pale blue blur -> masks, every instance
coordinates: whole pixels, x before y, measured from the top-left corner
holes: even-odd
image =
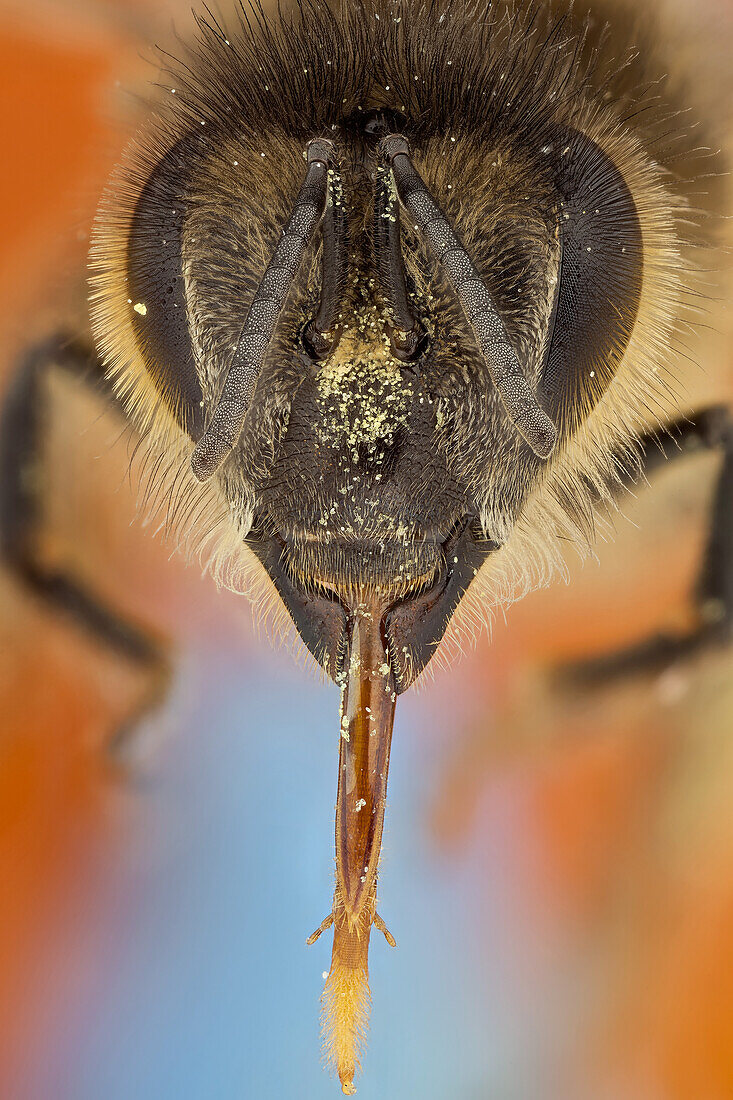
[[[40,1052],[32,1100],[199,1100],[203,1098],[334,1098],[341,1092],[319,1063],[318,1000],[330,954],[330,936],[307,950],[304,940],[329,909],[332,890],[332,840],[338,737],[338,691],[318,684],[265,646],[245,667],[220,650],[185,656],[164,722],[172,731],[138,796],[125,804],[113,890],[101,903],[106,917],[80,915],[78,935],[95,938],[93,965],[102,975],[76,1005],[71,991],[67,1020],[60,1021],[53,1048]],[[526,1061],[530,1023],[511,1007],[501,961],[513,934],[496,918],[472,911],[477,852],[449,860],[431,855],[426,813],[442,750],[427,753],[423,728],[431,709],[429,695],[399,701],[379,905],[399,944],[391,951],[376,933],[372,942],[373,1026],[358,1095],[364,1100],[419,1097],[429,1100],[525,1097],[539,1067]],[[478,837],[483,872],[491,875],[499,904],[511,889],[511,798],[496,813],[497,837]]]

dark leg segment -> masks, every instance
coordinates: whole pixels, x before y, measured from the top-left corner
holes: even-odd
[[[660,671],[675,661],[694,655],[705,648],[729,644],[733,638],[733,416],[726,406],[715,406],[674,422],[662,431],[643,438],[640,468],[636,474],[626,479],[629,487],[652,474],[669,461],[679,459],[703,449],[722,452],[722,466],[719,473],[711,513],[709,534],[693,596],[698,615],[698,627],[687,634],[661,633],[628,648],[563,668],[559,672],[561,680],[590,685],[637,673]]]
[[[148,710],[162,698],[169,675],[167,659],[158,642],[134,625],[126,621],[71,576],[45,566],[38,560],[37,543],[44,524],[41,470],[44,432],[48,416],[46,380],[50,370],[62,370],[77,378],[94,390],[105,403],[115,403],[116,399],[96,356],[90,348],[76,340],[59,335],[31,350],[10,382],[0,417],[0,561],[29,590],[50,607],[67,616],[101,644],[149,670],[154,686],[140,711]],[[111,745],[118,747],[122,733],[114,735]]]

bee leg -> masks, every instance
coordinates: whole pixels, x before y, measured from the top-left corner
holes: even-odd
[[[161,643],[144,630],[127,621],[71,575],[42,563],[38,550],[45,519],[41,471],[44,431],[48,413],[46,380],[51,369],[65,371],[86,384],[108,403],[117,402],[95,353],[84,343],[58,335],[30,350],[11,381],[0,414],[0,562],[22,586],[50,608],[72,621],[94,640],[145,671],[149,685],[131,717],[110,738],[106,749],[116,763],[129,759],[131,738],[136,722],[163,699],[170,675],[168,658]]]
[[[688,633],[659,633],[630,647],[558,669],[560,680],[591,686],[636,673],[659,672],[678,660],[693,656],[703,650],[729,644],[733,641],[733,416],[726,406],[714,406],[671,423],[665,430],[643,438],[639,467],[625,478],[628,485],[636,484],[669,461],[678,460],[704,449],[722,452],[722,463],[715,490],[707,542],[692,595],[697,617],[697,625]]]
[[[141,738],[144,743],[142,747],[143,754],[150,748],[147,738],[141,736],[142,724],[148,716],[164,703],[169,693],[172,675],[171,665],[167,655],[163,649],[153,641],[149,639],[152,652],[143,662],[147,675],[148,685],[134,708],[120,724],[106,737],[103,748],[107,760],[113,768],[124,773],[134,772],[141,753]]]

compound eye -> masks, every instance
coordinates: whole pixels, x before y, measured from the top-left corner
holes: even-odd
[[[599,145],[578,131],[564,127],[559,129],[550,153],[555,157],[555,181],[560,198],[558,221],[561,261],[549,343],[539,388],[541,404],[563,432],[572,431],[598,403],[614,377],[629,344],[638,313],[642,286],[644,261],[642,232],[634,198],[619,169]]]
[[[138,350],[160,400],[167,406],[183,430],[195,440],[203,433],[202,395],[189,328],[182,259],[182,244],[187,205],[187,187],[193,162],[198,152],[197,138],[190,136],[181,140],[158,162],[141,191],[132,216],[127,243],[126,272],[134,336]]]

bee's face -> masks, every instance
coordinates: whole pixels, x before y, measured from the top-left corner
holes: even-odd
[[[340,120],[335,126],[344,180],[339,196],[349,215],[349,271],[339,305],[339,340],[323,362],[310,362],[301,334],[317,306],[321,276],[316,249],[295,284],[253,398],[253,411],[221,477],[235,510],[249,491],[254,522],[248,541],[267,568],[307,644],[334,677],[340,675],[345,615],[372,600],[382,620],[400,690],[408,687],[433,654],[458,603],[487,557],[507,541],[525,500],[544,473],[544,464],[509,422],[489,370],[454,291],[416,229],[403,218],[402,243],[410,305],[423,334],[418,354],[408,363],[395,353],[392,318],[375,257],[372,201],[380,170],[362,120]],[[442,136],[425,142],[421,157],[433,170],[432,187],[460,227],[478,268],[483,273],[533,387],[549,386],[552,342],[573,340],[574,332],[556,325],[561,287],[561,224],[568,216],[557,184],[559,141],[532,154],[464,141],[459,146]],[[628,332],[638,300],[638,244],[628,232],[630,262],[613,306],[615,328],[603,313],[582,321],[582,341],[575,351],[575,411],[597,399],[613,370],[607,355],[606,379],[596,386],[583,347],[597,341],[613,348],[620,316]],[[612,233],[604,238],[600,208],[585,241],[616,252],[615,261],[626,253]],[[223,231],[213,235],[222,254],[209,259],[228,275],[238,264]],[[461,179],[472,200],[466,207],[449,180]],[[571,364],[563,364],[565,385],[572,384]],[[294,147],[295,173],[303,156]]]
[[[413,227],[404,224],[406,284],[423,336],[418,354],[407,363],[395,353],[392,320],[375,259],[372,205],[378,166],[359,123],[343,119],[337,128],[344,185],[339,197],[348,212],[349,258],[347,279],[339,304],[339,340],[323,362],[311,362],[301,334],[317,306],[320,287],[319,250],[306,260],[281,318],[276,339],[257,384],[246,427],[220,475],[234,510],[247,500],[254,520],[247,541],[269,572],[309,647],[336,678],[344,655],[342,635],[347,614],[367,605],[381,616],[399,688],[407,688],[431,657],[457,604],[487,555],[506,539],[519,507],[542,466],[508,422],[457,298]],[[540,374],[558,271],[556,214],[550,189],[538,178],[535,166],[503,161],[499,151],[489,173],[466,145],[453,162],[452,174],[473,169],[472,194],[487,217],[470,227],[485,240],[486,255],[500,248],[504,259],[492,285],[523,351],[534,382]],[[223,273],[209,285],[226,284],[239,260],[225,232],[207,225],[206,238],[216,244],[207,261]],[[294,149],[294,173],[302,169],[302,153]],[[244,211],[242,217],[255,224],[260,211]],[[209,193],[222,183],[212,172],[208,182]],[[526,194],[520,207],[513,196],[519,186]],[[425,157],[439,163],[439,151],[430,149]],[[533,183],[521,178],[532,171]]]
[[[336,354],[317,370],[308,370],[298,383],[289,405],[288,422],[265,477],[257,482],[254,529],[248,541],[267,567],[308,645],[338,679],[345,651],[342,637],[346,615],[361,610],[381,616],[399,688],[404,690],[428,660],[459,599],[490,546],[482,536],[470,485],[452,470],[440,442],[439,402],[426,377],[393,357],[381,312],[364,292],[372,280],[367,272],[354,278],[354,300],[349,304],[345,331]]]
[[[624,142],[619,125],[582,97],[557,109],[554,60],[499,106],[486,104],[479,50],[453,69],[454,89],[428,104],[416,75],[399,90],[400,110],[384,102],[394,76],[349,71],[349,83],[304,106],[310,66],[252,77],[250,91],[270,103],[269,114],[242,100],[224,112],[219,88],[191,89],[186,110],[152,136],[109,200],[97,244],[97,331],[122,388],[144,426],[184,435],[178,453],[187,465],[191,439],[200,449],[222,408],[238,404],[227,388],[243,346],[251,351],[246,415],[235,416],[205,492],[225,503],[228,528],[262,562],[310,650],[334,678],[343,672],[345,623],[362,607],[379,617],[400,691],[426,666],[475,573],[510,541],[529,504],[543,492],[582,526],[602,449],[585,439],[580,463],[589,473],[578,494],[578,456],[563,461],[614,378],[638,324],[647,247],[660,271],[673,248],[661,186],[642,150]],[[526,395],[514,401],[500,358],[492,360],[457,275],[405,202],[378,144],[380,131],[404,133],[430,193],[471,260],[474,282],[491,303],[492,317],[518,366]],[[271,290],[261,289],[303,183],[307,142],[326,132],[339,172],[329,171],[329,203],[338,205],[345,239],[343,272],[332,284],[329,330],[317,355],[308,335],[334,261],[323,232],[304,237],[298,262],[281,267]],[[668,323],[671,276],[650,282],[643,324],[656,334]],[[419,334],[408,356],[399,340],[399,297],[390,281],[398,251],[405,311]],[[554,435],[548,446],[537,446],[524,428],[529,394]],[[248,327],[251,308],[263,319],[282,292],[268,339]],[[476,88],[469,127],[456,112],[469,88]],[[176,498],[198,507],[196,489],[183,476]],[[379,254],[380,218],[398,226]],[[601,429],[609,437],[620,428],[613,403]],[[569,52],[558,46],[563,64],[571,65]],[[636,192],[647,202],[642,219]]]

